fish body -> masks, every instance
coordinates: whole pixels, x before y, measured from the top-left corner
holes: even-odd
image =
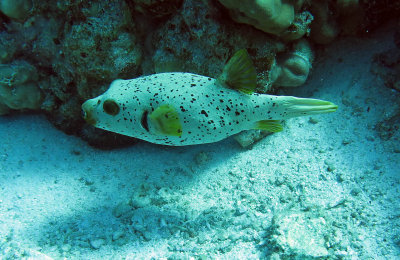
[[[233,84],[228,82],[232,68],[237,72],[239,60],[242,68],[248,69],[248,56],[244,56],[230,64],[224,75],[217,79],[190,73],[175,72],[171,73],[161,73],[128,80],[115,80],[104,94],[85,102],[82,106],[86,121],[96,127],[158,144],[177,146],[201,144],[216,142],[245,130],[254,129],[263,129],[275,132],[283,130],[278,121],[292,117],[336,111],[337,106],[330,102],[314,99],[306,99],[287,96],[277,96],[252,93],[251,88],[255,87],[255,70],[249,75],[242,71],[241,78],[233,80]],[[232,89],[229,84],[237,87]],[[254,85],[249,88],[249,84]]]

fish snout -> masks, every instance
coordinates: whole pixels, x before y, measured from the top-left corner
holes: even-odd
[[[96,120],[93,116],[93,108],[92,108],[90,100],[88,100],[82,104],[82,116],[85,121],[89,124],[91,125],[95,125],[96,124]]]

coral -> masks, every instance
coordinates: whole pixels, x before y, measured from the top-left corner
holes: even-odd
[[[33,7],[32,0],[0,0],[0,11],[7,16],[13,19],[20,20],[25,20],[29,15]]]
[[[145,74],[150,74],[156,72],[185,71],[217,78],[222,71],[224,64],[231,55],[239,49],[246,48],[251,55],[258,72],[258,81],[261,90],[268,80],[268,75],[263,74],[271,65],[276,52],[283,49],[283,44],[277,40],[258,30],[250,28],[247,26],[234,23],[220,23],[224,18],[219,10],[215,8],[211,1],[184,1],[181,11],[157,29],[149,42],[153,43],[149,49],[153,52],[152,59],[153,64],[151,70],[145,71]]]
[[[36,83],[37,77],[37,71],[33,66],[24,61],[16,61],[11,64],[0,64],[0,115],[7,114],[12,110],[35,109],[41,108],[40,107],[42,99],[42,94]]]
[[[340,35],[355,35],[367,32],[374,26],[378,26],[382,22],[392,17],[397,17],[400,9],[400,3],[396,1],[385,0],[379,1],[339,0],[310,0],[306,1],[302,0],[263,0],[251,1],[229,0],[220,0],[218,1],[228,9],[231,17],[237,22],[251,25],[260,30],[277,36],[286,41],[291,41],[299,39],[310,34],[312,41],[319,44],[327,44],[331,42]]]
[[[263,31],[274,35],[281,36],[285,39],[290,40],[300,39],[307,32],[307,28],[312,19],[310,13],[304,14],[298,12],[302,6],[303,2],[302,0],[297,1],[275,0],[242,1],[239,0],[219,0],[220,3],[230,10],[231,17],[237,22],[249,24]]]
[[[137,42],[135,35],[125,29],[125,26],[133,26],[128,13],[123,14],[123,11],[105,4],[104,8],[111,10],[105,18],[101,11],[95,13],[84,22],[76,23],[69,28],[62,46],[62,51],[65,56],[63,61],[53,66],[54,70],[61,74],[65,69],[65,65],[70,70],[74,71],[73,79],[76,83],[79,96],[85,99],[93,96],[92,91],[97,89],[103,84],[109,83],[116,78],[130,78],[138,76],[141,60],[141,49]]]
[[[294,46],[292,51],[278,56],[275,62],[270,71],[270,79],[272,84],[276,86],[291,87],[295,87],[304,84],[307,79],[310,70],[312,65],[313,58],[313,54],[309,43],[304,39],[300,39]]]
[[[309,12],[307,11],[303,11],[303,12],[295,14],[295,18],[291,25],[287,29],[284,33],[280,35],[280,39],[281,38],[286,41],[291,41],[299,39],[306,35],[309,35],[310,31],[310,26],[312,22],[314,19],[313,15]]]

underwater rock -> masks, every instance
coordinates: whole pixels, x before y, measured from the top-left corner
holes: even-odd
[[[310,4],[309,10],[314,17],[315,18],[311,25],[311,32],[310,37],[314,43],[323,44],[329,44],[340,35],[362,35],[371,31],[386,21],[397,18],[400,10],[400,2],[387,0],[377,1],[342,0],[334,1],[327,1],[313,0]]]
[[[0,64],[10,63],[13,59],[13,57],[17,50],[17,46],[15,38],[12,35],[5,32],[0,32]]]
[[[116,78],[129,78],[137,76],[140,72],[140,65],[142,58],[141,49],[133,32],[134,25],[131,19],[124,2],[107,2],[101,1],[92,6],[87,6],[87,17],[83,18],[83,21],[77,21],[73,20],[64,24],[65,38],[60,41],[62,57],[53,65],[53,69],[62,82],[62,88],[65,88],[64,93],[78,97],[74,106],[79,108],[81,99],[86,99],[93,96],[107,84]],[[55,109],[60,112],[60,116],[70,119],[76,123],[71,124],[72,128],[66,128],[66,123],[58,124],[59,128],[69,132],[78,133],[82,125],[80,109],[68,110],[60,111],[60,105]],[[75,16],[74,15],[70,13],[71,19]],[[68,11],[74,13],[74,9]],[[107,10],[106,16],[103,10]],[[76,12],[82,12],[80,9]]]
[[[33,7],[33,5],[32,0],[0,0],[0,11],[7,16],[13,19],[18,20],[25,20],[29,15]]]
[[[164,17],[170,15],[174,13],[179,9],[182,4],[183,0],[131,0],[127,0],[128,5],[132,5],[135,10],[145,14],[151,19],[154,18],[159,18]]]
[[[400,48],[394,48],[385,52],[375,55],[373,63],[371,68],[371,72],[379,76],[384,82],[384,85],[397,91],[400,91]]]
[[[385,116],[374,128],[378,135],[382,140],[386,140],[386,141],[392,138],[399,131],[400,127],[400,112],[397,113],[397,114]]]
[[[0,32],[5,37],[1,37],[0,46],[8,49],[0,53],[0,58],[2,62],[12,61],[16,56],[21,56],[30,61],[38,68],[38,84],[44,93],[43,109],[52,123],[60,129],[69,134],[80,134],[83,124],[80,108],[81,101],[95,95],[97,91],[111,82],[115,78],[128,78],[135,77],[140,74],[140,66],[142,58],[141,48],[137,41],[134,31],[135,26],[124,1],[108,2],[101,1],[97,2],[81,1],[77,3],[73,1],[65,1],[56,5],[49,3],[38,6],[33,17],[23,25],[16,23],[10,22],[5,31]],[[114,141],[114,137],[109,137]]]
[[[311,26],[311,30],[310,37],[315,43],[322,44],[327,44],[333,41],[337,37],[339,33],[339,29],[335,17],[330,9],[328,2],[322,1],[312,1],[311,12],[314,16],[314,20]]]
[[[129,77],[133,77],[138,75],[142,56],[140,47],[137,43],[135,35],[126,28],[135,27],[128,12],[124,11],[123,4],[105,4],[101,7],[109,11],[105,17],[102,9],[95,13],[85,21],[73,23],[71,27],[67,26],[67,32],[64,40],[62,44],[62,51],[64,55],[64,60],[68,65],[69,69],[73,69],[74,73],[74,80],[77,84],[76,88],[80,97],[85,98],[93,95],[92,91],[98,89],[105,82],[111,82],[114,78]],[[57,72],[62,69],[61,64],[56,69]]]
[[[266,34],[243,25],[233,23],[225,17],[222,11],[210,1],[195,1],[189,0],[184,2],[180,12],[175,15],[169,20],[158,28],[152,36],[151,43],[147,48],[153,51],[152,62],[153,60],[153,69],[144,74],[178,71],[185,72],[189,72],[216,78],[221,74],[224,64],[233,53],[239,49],[246,48],[252,57],[258,73],[259,91],[265,91],[269,85],[269,76],[268,72],[273,62],[276,52],[284,50],[284,44],[277,40],[272,38]]]
[[[229,9],[232,19],[240,23],[250,24],[256,28],[268,33],[282,37],[287,40],[293,40],[301,38],[307,32],[307,28],[312,19],[309,13],[306,14],[299,12],[303,4],[304,0],[294,1],[271,0],[257,1],[224,0],[219,0],[220,3]],[[304,15],[309,18],[304,19]]]
[[[272,243],[275,245],[276,249],[280,251],[279,256],[296,257],[296,259],[308,259],[326,257],[330,254],[329,253],[325,245],[325,236],[327,235],[328,229],[326,221],[323,217],[313,216],[311,214],[303,212],[289,212],[283,215],[283,213],[274,217],[272,227]]]
[[[104,245],[106,241],[104,239],[98,238],[100,239],[91,239],[90,241],[90,245],[93,247],[91,248],[98,249],[103,245]]]
[[[6,114],[13,110],[39,109],[42,101],[42,93],[38,87],[36,82],[38,78],[36,68],[25,61],[16,61],[9,64],[0,64],[0,115]]]
[[[250,146],[263,138],[268,135],[271,135],[272,133],[267,131],[261,130],[249,130],[247,131],[243,131],[240,133],[234,136],[234,139],[238,142],[241,147],[246,148]]]

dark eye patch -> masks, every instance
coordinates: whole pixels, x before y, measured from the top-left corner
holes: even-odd
[[[144,129],[148,132],[149,132],[148,121],[148,111],[144,111],[144,113],[142,115],[141,120],[141,124]]]
[[[120,110],[120,109],[119,105],[113,100],[109,99],[104,101],[103,106],[104,111],[108,114],[114,116],[118,114]]]

